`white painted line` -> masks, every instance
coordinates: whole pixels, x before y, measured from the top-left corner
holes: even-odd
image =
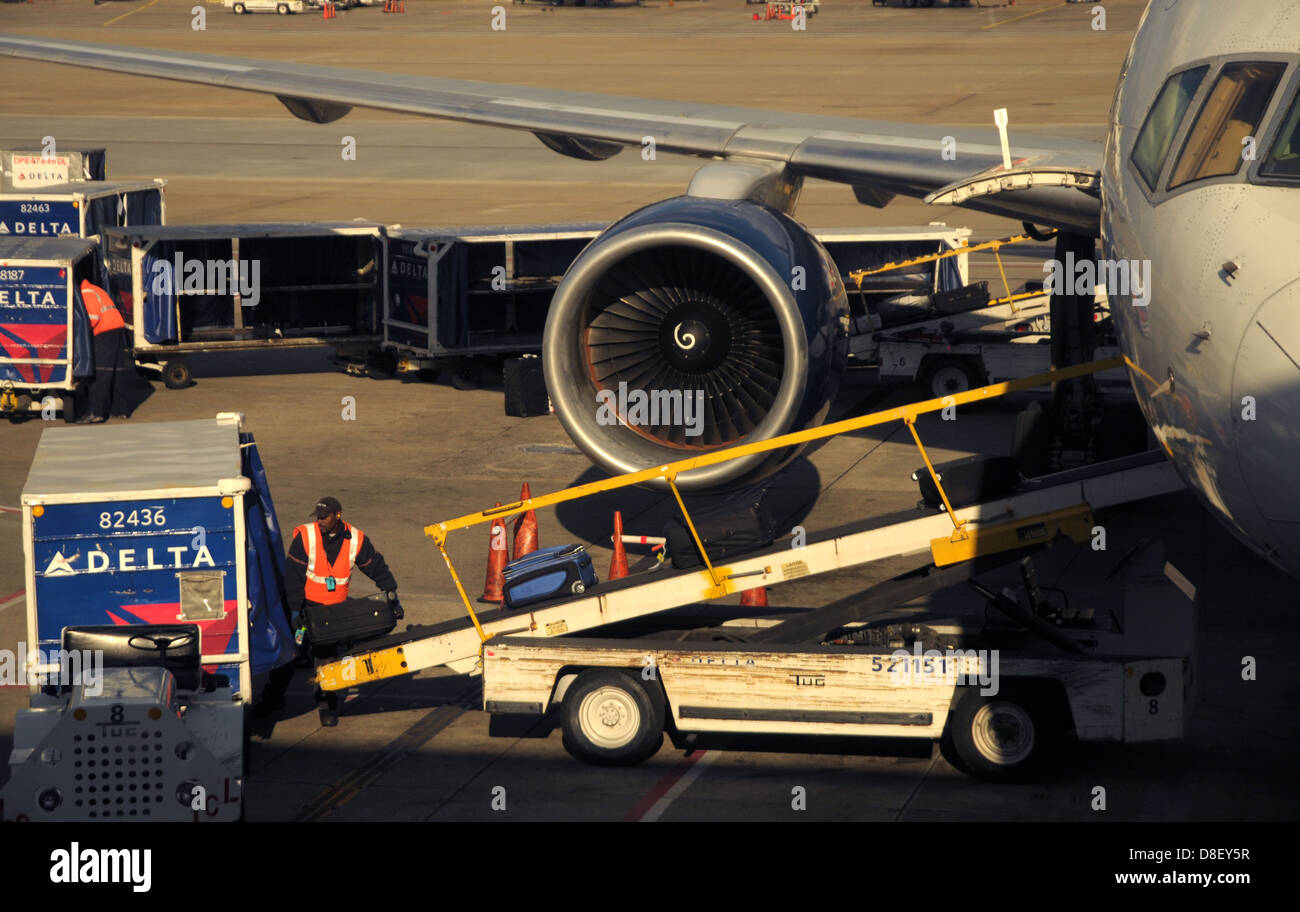
[[[25,602],[26,595],[25,590],[12,597],[0,603],[0,612],[12,606],[20,604]]]
[[[706,751],[691,767],[685,774],[681,776],[655,804],[640,818],[639,822],[655,822],[671,805],[701,774],[707,766],[711,765],[720,756],[720,752],[715,750]]]

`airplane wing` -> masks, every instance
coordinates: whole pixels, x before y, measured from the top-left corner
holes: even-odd
[[[320,124],[337,120],[358,106],[533,132],[548,148],[577,159],[600,160],[653,139],[657,152],[783,164],[791,175],[849,184],[863,204],[884,206],[896,195],[925,198],[934,203],[958,205],[1094,236],[1099,232],[1101,143],[1011,133],[1012,168],[1005,169],[997,131],[888,122],[491,84],[479,82],[46,39],[0,35],[0,55],[275,95],[297,117]]]

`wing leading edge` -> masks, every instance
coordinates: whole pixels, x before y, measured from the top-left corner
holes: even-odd
[[[736,159],[783,163],[792,175],[850,184],[864,204],[883,205],[896,195],[933,199],[1096,236],[1100,210],[1097,179],[1102,157],[1101,144],[1082,140],[1015,135],[1012,147],[1016,179],[998,180],[1003,161],[996,131],[928,126],[513,86],[434,77],[366,71],[37,38],[0,36],[0,55],[275,95],[298,118],[318,123],[334,122],[357,106],[533,132],[552,150],[580,159],[601,160],[653,137],[657,151],[717,159]],[[955,155],[943,156],[945,137],[955,140]]]

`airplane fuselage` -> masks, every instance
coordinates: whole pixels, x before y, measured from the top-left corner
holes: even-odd
[[[1111,307],[1139,403],[1156,436],[1197,496],[1240,540],[1292,575],[1300,576],[1300,342],[1300,188],[1259,179],[1258,167],[1293,102],[1300,78],[1300,2],[1185,3],[1152,2],[1137,33],[1117,89],[1103,167],[1102,257],[1150,260],[1152,286],[1145,308],[1130,294],[1111,294]],[[1234,172],[1173,186],[1175,165],[1200,110],[1223,67],[1240,61],[1283,65],[1275,90]],[[1203,65],[1207,68],[1173,136],[1154,190],[1131,161],[1134,143],[1158,94],[1172,73]]]

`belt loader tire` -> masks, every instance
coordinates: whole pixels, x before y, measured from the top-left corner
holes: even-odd
[[[1023,683],[1003,682],[997,694],[984,695],[979,687],[964,687],[951,713],[941,743],[941,751],[953,766],[971,775],[991,781],[1018,782],[1032,778],[1053,756],[1066,727],[1063,715],[1048,693]]]
[[[597,765],[628,765],[641,762],[656,753],[662,744],[665,710],[661,694],[649,690],[654,682],[643,682],[634,672],[606,669],[591,669],[580,674],[566,692],[562,712],[563,743],[567,751],[576,758]]]

